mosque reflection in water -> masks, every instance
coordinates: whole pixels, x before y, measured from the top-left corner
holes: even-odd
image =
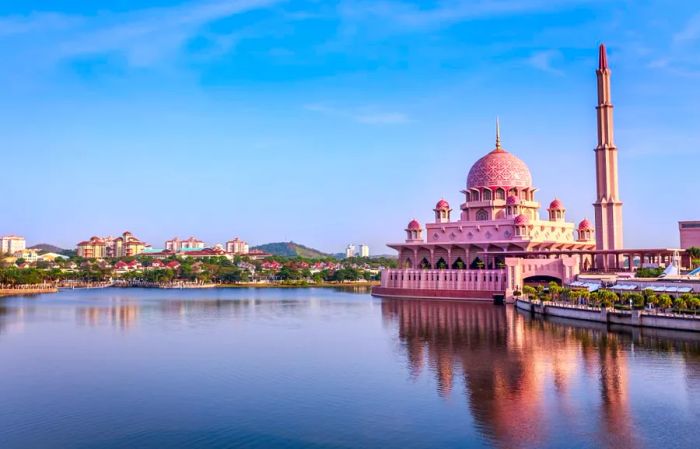
[[[698,340],[674,341],[655,335],[647,336],[608,332],[605,328],[533,319],[510,308],[483,304],[431,301],[383,300],[382,313],[386,324],[396,326],[402,351],[405,355],[410,376],[415,379],[422,375],[434,376],[439,396],[449,398],[458,389],[462,390],[471,413],[482,434],[500,448],[535,447],[551,443],[553,434],[565,427],[582,429],[598,440],[596,446],[613,448],[638,447],[631,416],[628,365],[630,347],[673,351],[697,358],[700,352]]]

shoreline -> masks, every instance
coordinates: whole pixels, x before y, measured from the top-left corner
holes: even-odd
[[[61,287],[14,289],[0,289],[0,298],[57,293],[61,290],[87,290],[111,288],[129,289],[132,288],[148,288],[169,290],[184,289],[207,289],[216,288],[233,289],[256,288],[281,288],[290,289],[297,288],[301,289],[308,288],[352,288],[363,287],[370,288],[380,284],[376,281],[370,282],[328,283],[291,284],[279,283],[250,283],[228,284],[204,284],[196,285],[192,284],[179,286],[180,285],[117,285],[113,284],[107,285],[81,286],[73,288],[65,286]]]
[[[16,289],[0,289],[0,298],[11,297],[15,296],[36,295],[50,293],[54,293],[58,292],[58,288],[54,287],[48,287],[46,288],[38,288]]]

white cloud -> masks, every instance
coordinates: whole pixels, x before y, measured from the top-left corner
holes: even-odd
[[[177,53],[185,43],[209,23],[249,11],[268,7],[281,0],[210,0],[205,2],[191,2],[169,7],[143,9],[131,12],[115,13],[101,13],[93,17],[83,16],[71,16],[53,13],[37,13],[26,16],[11,16],[0,19],[0,36],[34,35],[51,41],[51,57],[59,60],[83,56],[107,54],[119,54],[132,66],[147,66],[163,60]]]
[[[358,123],[373,125],[389,125],[404,124],[410,122],[409,117],[404,113],[392,111],[379,111],[372,107],[350,108],[342,108],[334,107],[319,103],[305,105],[303,109],[329,116],[333,116],[352,120]]]
[[[527,60],[527,63],[538,70],[557,75],[563,75],[563,71],[553,66],[554,61],[562,58],[561,52],[557,50],[546,50],[534,52]]]
[[[683,44],[695,41],[700,38],[700,14],[696,14],[690,18],[683,28],[679,31],[673,35],[673,42],[676,44]]]

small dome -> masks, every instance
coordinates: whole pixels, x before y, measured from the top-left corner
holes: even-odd
[[[529,222],[529,218],[527,215],[521,214],[516,217],[515,216],[514,223],[516,225],[527,225]]]
[[[589,230],[593,230],[593,226],[592,225],[588,219],[584,219],[579,223],[578,228],[579,231]]]
[[[449,203],[446,200],[442,199],[436,204],[435,209],[441,210],[442,209],[450,209]]]
[[[549,209],[552,210],[563,210],[565,209],[563,204],[559,199],[555,198],[550,204]]]
[[[509,195],[506,201],[507,206],[508,205],[512,205],[519,204],[519,198],[513,195]]]
[[[421,228],[421,224],[416,220],[414,219],[408,224],[407,229],[410,230],[420,230]]]

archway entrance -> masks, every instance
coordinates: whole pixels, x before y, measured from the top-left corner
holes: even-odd
[[[527,277],[523,279],[523,284],[534,287],[538,286],[542,286],[544,287],[548,286],[550,282],[554,282],[561,286],[563,281],[559,278],[553,276],[541,275],[536,275],[534,276]]]

